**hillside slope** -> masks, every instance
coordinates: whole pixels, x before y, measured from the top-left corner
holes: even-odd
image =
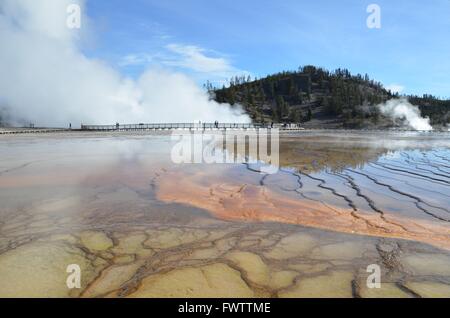
[[[390,127],[395,124],[392,120],[383,116],[376,105],[399,96],[386,89],[379,83],[370,79],[368,75],[353,75],[346,69],[339,69],[333,72],[313,66],[303,66],[297,71],[283,72],[255,80],[243,77],[236,77],[230,81],[230,86],[215,89],[208,84],[207,87],[216,101],[223,103],[240,104],[255,122],[282,122],[301,123],[305,127],[336,128],[353,128]],[[410,103],[420,106],[422,114],[430,117],[432,124],[445,124],[450,122],[450,100],[440,100],[428,94],[423,97],[409,96]]]

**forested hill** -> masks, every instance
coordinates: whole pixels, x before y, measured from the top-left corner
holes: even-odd
[[[229,86],[218,89],[213,87],[209,84],[206,85],[215,100],[222,103],[241,104],[254,122],[282,122],[301,123],[306,127],[318,127],[335,128],[344,127],[353,128],[376,127],[387,127],[392,125],[392,121],[381,115],[376,105],[399,96],[385,89],[380,83],[370,79],[368,75],[353,75],[346,69],[338,69],[333,72],[313,66],[305,66],[296,71],[287,71],[253,80],[248,77],[237,77],[232,79]],[[440,100],[428,94],[422,97],[408,96],[411,103],[420,106],[422,114],[430,117],[432,124],[436,125],[450,123],[450,100]]]

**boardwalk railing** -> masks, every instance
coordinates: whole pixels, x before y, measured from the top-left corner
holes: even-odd
[[[221,123],[217,124],[213,123],[158,123],[146,124],[140,123],[142,124],[127,124],[119,125],[121,124],[111,125],[81,125],[81,130],[102,131],[123,131],[146,130],[165,130],[188,129],[217,129],[221,130],[226,129],[250,129],[269,128],[272,126],[269,124],[251,123]],[[277,124],[272,128],[279,128]]]
[[[17,134],[37,134],[37,133],[41,134],[50,133],[71,132],[73,130],[69,129],[56,129],[36,128],[31,128],[33,129],[25,128],[7,128],[3,129],[0,129],[0,135]]]

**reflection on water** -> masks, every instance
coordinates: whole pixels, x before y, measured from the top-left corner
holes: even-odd
[[[449,136],[444,134],[388,135],[368,133],[357,134],[304,132],[300,134],[287,134],[281,137],[280,158],[283,168],[275,175],[258,174],[245,165],[175,165],[170,162],[171,137],[160,135],[66,135],[15,137],[1,136],[0,143],[0,296],[63,297],[310,297],[318,296],[363,297],[389,297],[450,296],[450,269],[449,190],[450,175]],[[66,285],[68,264],[78,264],[82,271],[82,288],[69,290]],[[367,267],[377,263],[382,269],[382,289],[367,289]]]

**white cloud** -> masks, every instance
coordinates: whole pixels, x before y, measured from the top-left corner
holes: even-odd
[[[235,71],[235,68],[231,66],[230,62],[224,58],[220,57],[210,57],[205,55],[205,49],[196,46],[188,45],[170,44],[165,47],[171,52],[176,54],[176,57],[174,59],[166,61],[166,64],[185,68],[194,70],[198,72],[213,73],[221,73],[226,72]]]
[[[195,120],[214,121],[249,122],[248,116],[237,113],[228,105],[221,105],[209,99],[206,93],[189,77],[178,72],[152,68],[148,69],[136,80],[126,78],[102,60],[88,58],[78,48],[79,33],[66,27],[65,21],[67,5],[74,3],[85,4],[83,0],[42,0],[38,1],[16,0],[0,0],[0,100],[8,110],[9,114],[17,121],[33,122],[37,125],[54,126],[67,126],[69,122],[75,123],[112,124],[116,122],[124,123],[155,122],[191,122]],[[130,56],[125,60],[129,63],[138,63],[143,56]],[[82,31],[89,33],[89,27],[82,23]],[[86,21],[87,16],[83,15],[82,21]]]
[[[405,87],[401,85],[397,84],[391,84],[386,86],[386,89],[391,91],[393,93],[399,93],[399,94],[403,91]]]
[[[190,74],[194,78],[203,83],[208,80],[213,83],[218,84],[225,84],[231,78],[237,75],[252,75],[247,71],[241,70],[233,66],[231,61],[222,55],[207,49],[192,45],[187,45],[172,43],[162,47],[157,53],[137,53],[129,54],[121,58],[118,64],[122,67],[137,66],[147,67],[150,66],[163,66],[167,67]]]
[[[153,59],[151,55],[143,53],[139,53],[135,54],[129,54],[121,58],[118,64],[119,66],[124,67],[140,65],[149,65],[152,61]]]

